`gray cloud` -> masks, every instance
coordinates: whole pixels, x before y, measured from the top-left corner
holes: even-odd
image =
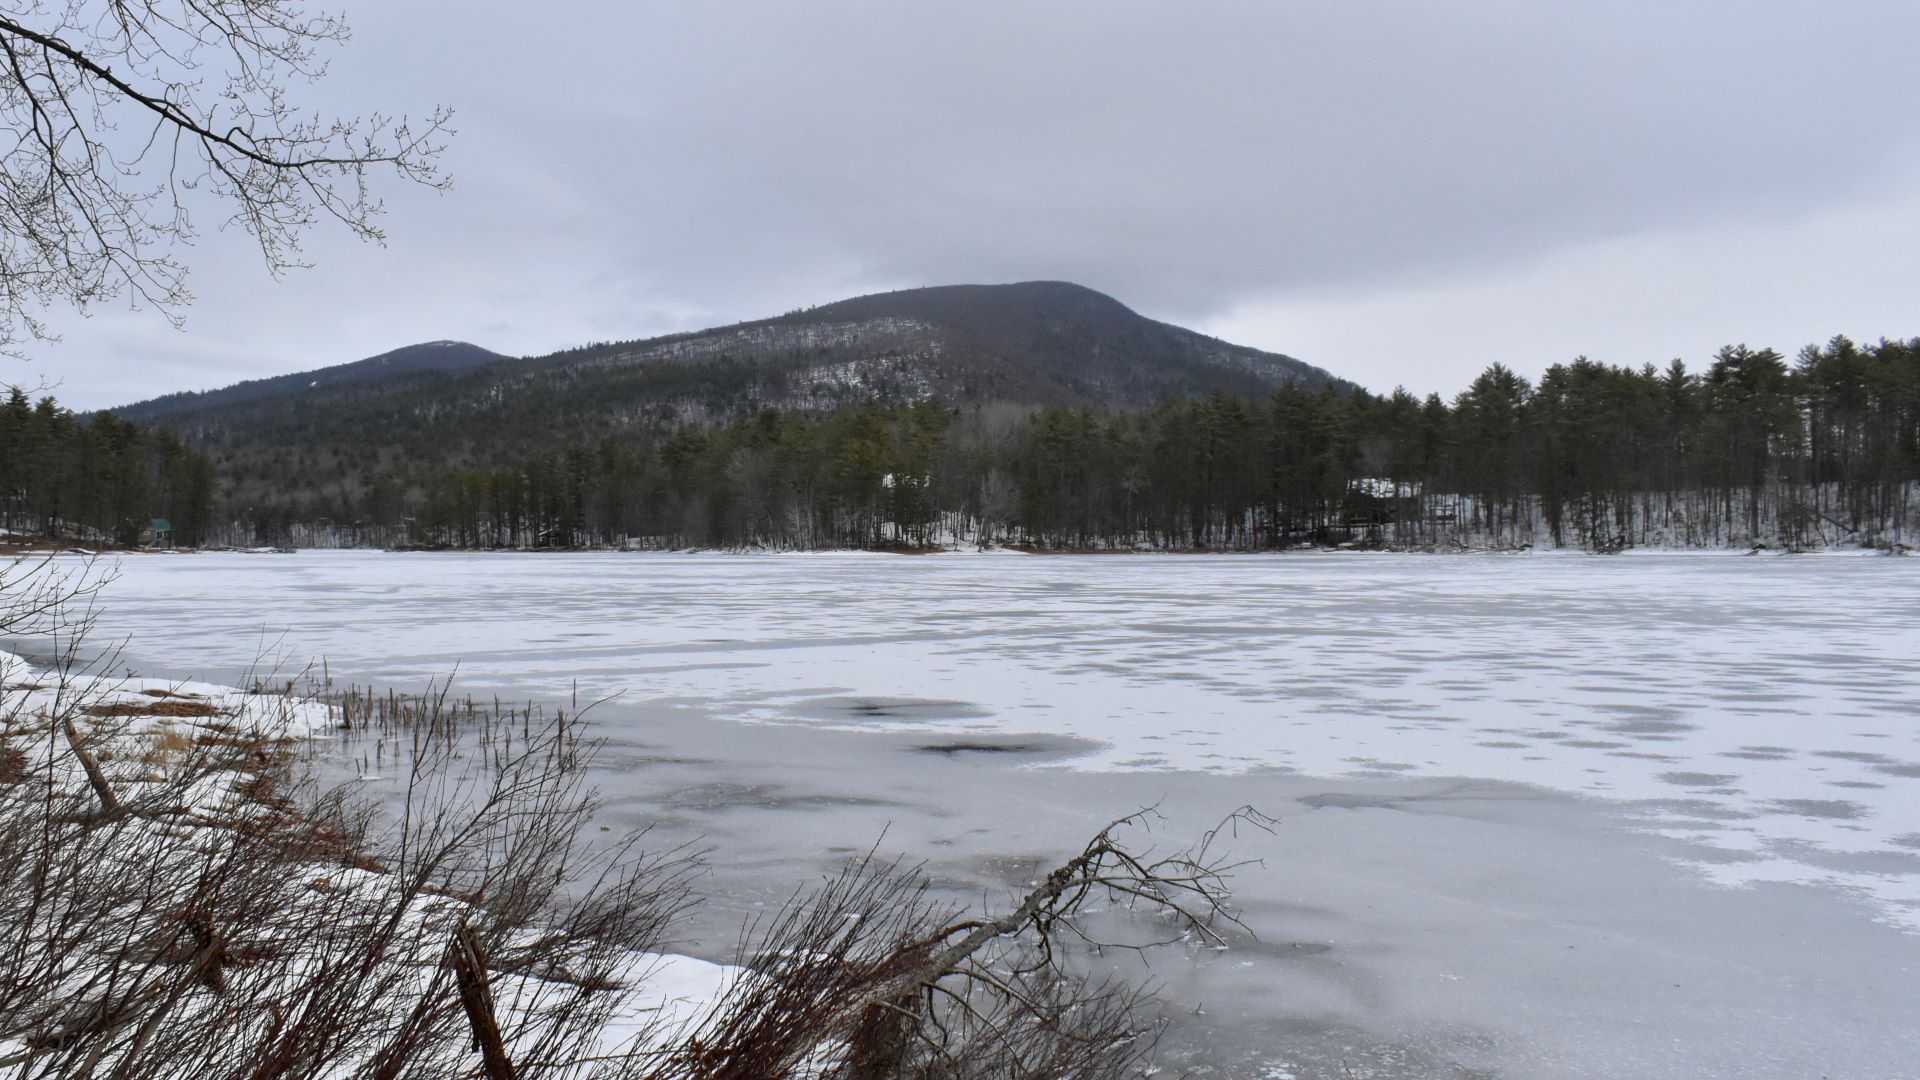
[[[1153,316],[1236,332],[1382,388],[1405,378],[1361,330],[1402,310],[1430,326],[1422,372],[1453,388],[1489,359],[1553,361],[1568,342],[1546,328],[1499,340],[1521,356],[1490,356],[1471,326],[1435,317],[1437,292],[1470,290],[1476,318],[1497,317],[1500,303],[1577,310],[1551,287],[1629,294],[1643,269],[1616,255],[1577,275],[1531,274],[1612,244],[1682,262],[1709,256],[1691,245],[1782,235],[1805,257],[1821,216],[1896,203],[1920,170],[1920,84],[1907,73],[1920,10],[1910,3],[1615,2],[1293,3],[739,3],[570,4],[531,18],[525,4],[422,2],[354,13],[357,32],[322,91],[329,108],[458,106],[451,194],[394,193],[387,251],[316,233],[309,248],[320,268],[271,283],[232,236],[211,237],[195,255],[197,303],[181,336],[150,315],[64,322],[68,344],[40,352],[39,369],[65,376],[64,396],[85,406],[349,359],[423,338],[462,337],[505,351],[529,351],[754,317],[867,289],[939,282],[1063,278],[1101,288]],[[1651,330],[1681,338],[1667,352],[1787,325],[1825,336],[1833,283],[1808,291],[1798,321],[1783,324],[1776,290],[1748,305],[1701,281],[1700,325],[1667,316],[1637,322],[1630,303],[1587,325],[1593,355],[1645,351]],[[1911,318],[1891,299],[1883,312],[1847,310],[1847,318]],[[1846,263],[1812,250],[1824,272]],[[1869,332],[1920,333],[1891,321]]]

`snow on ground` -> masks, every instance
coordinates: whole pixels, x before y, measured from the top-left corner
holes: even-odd
[[[271,739],[305,739],[338,727],[337,719],[326,705],[276,693],[252,692],[204,682],[98,674],[71,674],[64,677],[51,670],[40,670],[17,655],[0,651],[0,716],[57,715],[72,702],[83,701],[94,716],[113,716],[125,722],[116,726],[116,734],[138,737],[176,726],[193,726],[213,717],[231,733]]]
[[[1920,929],[1920,560],[1651,554],[1626,557],[1369,555],[911,558],[872,556],[395,555],[308,552],[290,560],[126,559],[102,624],[152,669],[233,678],[264,652],[290,662],[318,658],[354,679],[419,684],[456,670],[466,691],[513,697],[696,701],[716,715],[752,722],[987,735],[1012,732],[1078,737],[1096,745],[1068,767],[1126,771],[1287,769],[1310,775],[1460,776],[1511,781],[1629,802],[1648,828],[1712,849],[1699,870],[1720,882],[1821,881],[1869,894],[1888,917]]]
[[[0,651],[0,736],[37,735],[51,721],[67,721],[81,734],[119,800],[130,806],[169,782],[168,774],[198,737],[244,738],[287,744],[305,740],[328,741],[342,727],[337,709],[310,697],[207,683],[76,671],[38,666],[13,653]],[[600,1033],[600,1053],[610,1055],[645,1046],[665,1045],[694,1029],[723,996],[741,969],[677,953],[628,953],[620,967],[629,975],[610,1022]],[[148,836],[186,832],[207,838],[214,847],[236,821],[263,810],[246,792],[245,775],[222,769],[170,791],[166,812],[151,819],[124,821],[133,858],[165,847],[146,844]],[[329,892],[355,892],[373,898],[395,887],[391,875],[319,863],[288,866],[287,879],[327,883]],[[26,738],[28,774],[48,779],[57,790],[84,791],[82,766],[74,754],[53,750],[49,738]],[[521,976],[496,977],[495,992],[508,1018],[521,1000],[544,1001],[540,980]],[[409,911],[409,916],[424,919],[437,907],[462,908],[461,902],[428,896]],[[18,1055],[25,1047],[16,1040],[0,1038],[0,1059]],[[192,1007],[220,1008],[219,999],[203,994]],[[423,959],[421,971],[432,971],[432,959]]]

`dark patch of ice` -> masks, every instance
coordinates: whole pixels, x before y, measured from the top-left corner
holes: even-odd
[[[1819,750],[1812,753],[1816,756],[1872,764],[1888,763],[1892,760],[1885,755],[1876,753],[1855,751],[1827,750]]]
[[[662,806],[680,810],[717,811],[747,807],[767,809],[801,809],[810,810],[854,806],[892,806],[898,804],[889,800],[856,796],[794,794],[774,785],[714,783],[683,789],[672,793],[659,800]]]
[[[1350,757],[1345,761],[1362,766],[1367,771],[1395,773],[1417,771],[1420,766],[1408,763],[1385,761],[1370,758]]]
[[[1768,803],[1780,811],[1815,818],[1851,820],[1866,816],[1867,808],[1858,803],[1845,800],[1784,799]]]
[[[1357,809],[1371,808],[1380,809],[1401,809],[1402,797],[1332,792],[1302,796],[1296,800],[1302,804],[1314,809],[1328,808]]]
[[[1727,774],[1679,771],[1657,774],[1656,779],[1669,784],[1688,787],[1723,787],[1739,779],[1738,774]]]
[[[1615,721],[1607,725],[1608,730],[1619,734],[1637,737],[1660,736],[1669,736],[1694,729],[1698,726],[1678,721],[1647,718]]]
[[[915,751],[953,756],[967,754],[1029,754],[1041,752],[1048,748],[1036,744],[1021,743],[958,742],[923,744],[914,747]]]
[[[1874,851],[1835,851],[1801,840],[1776,840],[1765,845],[1768,853],[1821,869],[1847,874],[1908,875],[1920,872],[1920,854],[1891,848]]]
[[[1714,821],[1744,820],[1755,816],[1750,813],[1728,807],[1721,803],[1699,799],[1654,799],[1637,801],[1632,805],[1643,810],[1681,815]]]
[[[1777,747],[1744,747],[1738,750],[1722,752],[1719,756],[1751,760],[1768,761],[1785,760],[1795,756],[1789,749]]]
[[[960,719],[983,719],[992,716],[992,712],[976,704],[960,701],[895,697],[817,697],[790,707],[792,711],[803,716],[833,720],[845,719],[928,723]]]

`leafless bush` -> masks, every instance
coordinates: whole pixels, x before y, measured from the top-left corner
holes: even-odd
[[[0,740],[19,757],[0,779],[0,1067],[17,1077],[272,1077],[313,1076],[442,1077],[472,1072],[474,1040],[489,1026],[519,1077],[580,1076],[629,1048],[601,1045],[610,1018],[687,896],[691,862],[678,852],[647,856],[633,844],[588,845],[582,831],[596,804],[583,784],[586,746],[564,717],[517,716],[510,741],[503,722],[468,755],[430,699],[420,710],[398,821],[382,822],[361,798],[298,778],[291,741],[275,729],[271,699],[254,696],[248,710],[180,707],[184,699],[136,694],[77,672],[71,649],[31,687],[8,686]],[[480,958],[490,1012],[478,1017],[464,1004],[454,946]]]
[[[867,1080],[885,1077],[963,1078],[990,1077],[1104,1078],[1133,1075],[1146,1064],[1158,1032],[1133,985],[1088,980],[1072,961],[1083,950],[1144,949],[1183,941],[1220,945],[1230,930],[1246,931],[1227,907],[1226,879],[1239,864],[1219,852],[1222,830],[1248,825],[1265,831],[1273,822],[1252,808],[1241,808],[1192,848],[1157,857],[1131,849],[1119,838],[1129,830],[1147,830],[1159,816],[1149,809],[1112,822],[1006,912],[970,918],[928,899],[924,877],[899,865],[860,860],[816,892],[789,905],[755,940],[746,960],[756,975],[740,981],[703,1028],[688,1038],[674,1058],[646,1076],[750,1080],[801,1075]],[[1117,907],[1152,924],[1142,935],[1137,922],[1113,919]]]

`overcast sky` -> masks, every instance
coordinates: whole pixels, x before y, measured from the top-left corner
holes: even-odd
[[[806,2],[802,0],[552,3],[386,0],[345,9],[356,34],[304,100],[328,111],[457,109],[446,194],[389,188],[386,249],[322,228],[305,245],[317,267],[273,281],[240,236],[209,234],[187,255],[198,299],[177,333],[153,312],[55,313],[65,343],[38,347],[2,381],[56,378],[64,401],[82,409],[352,360],[417,341],[454,337],[515,354],[727,323],[870,291],[925,284],[1065,278],[1107,292],[1145,314],[1311,361],[1374,389],[1455,392],[1493,360],[1530,374],[1579,354],[1614,363],[1703,361],[1728,341],[1793,349],[1840,332],[1863,338],[1920,335],[1920,84],[1911,67],[1920,3],[1744,0],[1205,2]]]

